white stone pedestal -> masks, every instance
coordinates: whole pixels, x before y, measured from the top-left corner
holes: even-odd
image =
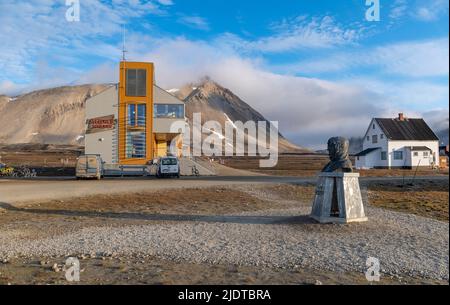
[[[362,222],[369,220],[365,215],[359,183],[359,173],[320,173],[313,205],[310,217],[321,223],[339,223]]]

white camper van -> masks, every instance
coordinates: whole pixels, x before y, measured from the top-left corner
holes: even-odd
[[[160,178],[165,177],[175,177],[180,178],[180,166],[178,158],[174,157],[160,157],[157,161],[157,166],[156,177]]]

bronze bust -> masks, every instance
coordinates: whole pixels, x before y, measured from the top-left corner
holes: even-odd
[[[329,157],[331,161],[323,168],[322,172],[353,172],[352,166],[352,162],[350,161],[348,152],[349,148],[349,142],[346,138],[340,137],[333,137],[328,140],[328,149]]]

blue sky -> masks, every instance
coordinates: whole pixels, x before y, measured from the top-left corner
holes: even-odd
[[[3,46],[0,56],[0,94],[14,95],[37,89],[69,84],[113,82],[117,80],[117,66],[121,56],[122,24],[126,27],[127,59],[156,62],[156,82],[167,89],[181,86],[188,82],[194,82],[206,75],[232,90],[269,119],[280,121],[281,132],[297,143],[317,147],[334,133],[348,136],[361,135],[372,116],[395,116],[400,110],[410,116],[424,116],[437,130],[448,125],[448,61],[449,5],[447,0],[380,0],[380,22],[367,22],[365,0],[280,0],[276,1],[236,0],[158,0],[150,1],[128,0],[101,1],[97,0],[80,0],[80,22],[68,22],[65,17],[67,6],[64,0],[39,0],[19,1],[1,0],[0,5],[0,36]]]

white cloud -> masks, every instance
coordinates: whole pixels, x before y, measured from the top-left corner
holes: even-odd
[[[395,0],[391,5],[391,9],[389,13],[389,17],[393,19],[398,19],[406,15],[408,11],[408,4],[406,0]]]
[[[220,52],[219,47],[202,42],[192,41],[182,38],[171,40],[164,40],[158,47],[138,60],[154,60],[156,68],[155,74],[157,83],[164,88],[178,88],[182,85],[208,75],[214,80],[231,90],[269,119],[280,121],[280,131],[287,135],[296,135],[297,142],[304,145],[314,145],[320,143],[325,143],[328,137],[338,134],[346,136],[357,135],[365,128],[370,117],[381,113],[382,98],[363,88],[346,84],[341,84],[314,79],[289,76],[277,74],[266,70],[263,62],[240,56],[232,52]],[[315,137],[311,138],[312,133]]]
[[[0,82],[0,95],[14,96],[19,92],[24,89],[25,86],[23,85],[17,84],[11,81],[7,80]]]
[[[343,45],[352,44],[359,40],[364,30],[362,26],[356,25],[347,29],[340,25],[331,16],[309,18],[306,16],[300,16],[293,19],[286,19],[281,22],[272,25],[273,35],[252,40],[247,40],[235,35],[229,33],[224,35],[219,40],[220,43],[230,46],[238,50],[249,52],[267,52],[272,53],[292,51],[315,48],[330,48]]]
[[[421,4],[417,6],[413,13],[413,16],[418,19],[424,21],[434,21],[438,19],[442,16],[448,14],[449,6],[449,0],[432,0],[425,2],[421,1]]]
[[[360,77],[341,80],[345,84],[349,84],[363,88],[378,95],[383,97],[384,107],[387,113],[391,113],[415,111],[419,113],[425,109],[431,110],[441,108],[443,104],[448,100],[449,88],[447,84],[442,84],[424,80],[407,81],[397,80],[383,81],[375,78]]]
[[[178,19],[178,23],[179,22],[190,27],[201,30],[205,30],[206,31],[210,29],[209,24],[206,19],[198,16],[182,16]]]
[[[320,58],[319,60],[309,59],[295,64],[291,64],[284,66],[274,67],[280,70],[290,73],[331,73],[353,69],[364,68],[374,68],[378,74],[387,74],[413,77],[447,76],[449,73],[449,59],[448,38],[440,38],[440,39],[421,41],[411,41],[376,47],[371,49],[360,48],[359,50],[331,55],[324,59]]]
[[[169,6],[174,4],[172,0],[157,0],[159,4],[160,3],[162,5]]]
[[[118,58],[120,52],[114,45],[104,42],[106,38],[114,39],[121,36],[121,25],[135,18],[151,14],[164,14],[164,10],[156,1],[122,0],[115,0],[110,3],[94,0],[86,0],[80,1],[80,22],[68,22],[65,17],[66,10],[65,1],[34,0],[24,1],[2,0],[0,4],[0,40],[4,46],[0,55],[0,68],[2,72],[1,78],[6,76],[10,79],[19,79],[24,82],[31,81],[31,72],[34,68],[34,62],[45,59],[50,62],[54,60],[54,54],[58,54],[57,57],[65,56],[69,58],[81,58],[85,55],[111,58]]]
[[[433,130],[437,131],[437,132],[445,130],[449,128],[449,116],[448,109],[438,109],[434,110],[423,113],[423,117],[427,122]]]
[[[418,0],[414,1],[410,0],[394,0],[390,7],[389,17],[394,20],[398,20],[402,18],[409,17],[421,21],[426,22],[430,22],[438,20],[443,16],[448,15],[449,5],[448,0],[430,0],[424,1]]]

